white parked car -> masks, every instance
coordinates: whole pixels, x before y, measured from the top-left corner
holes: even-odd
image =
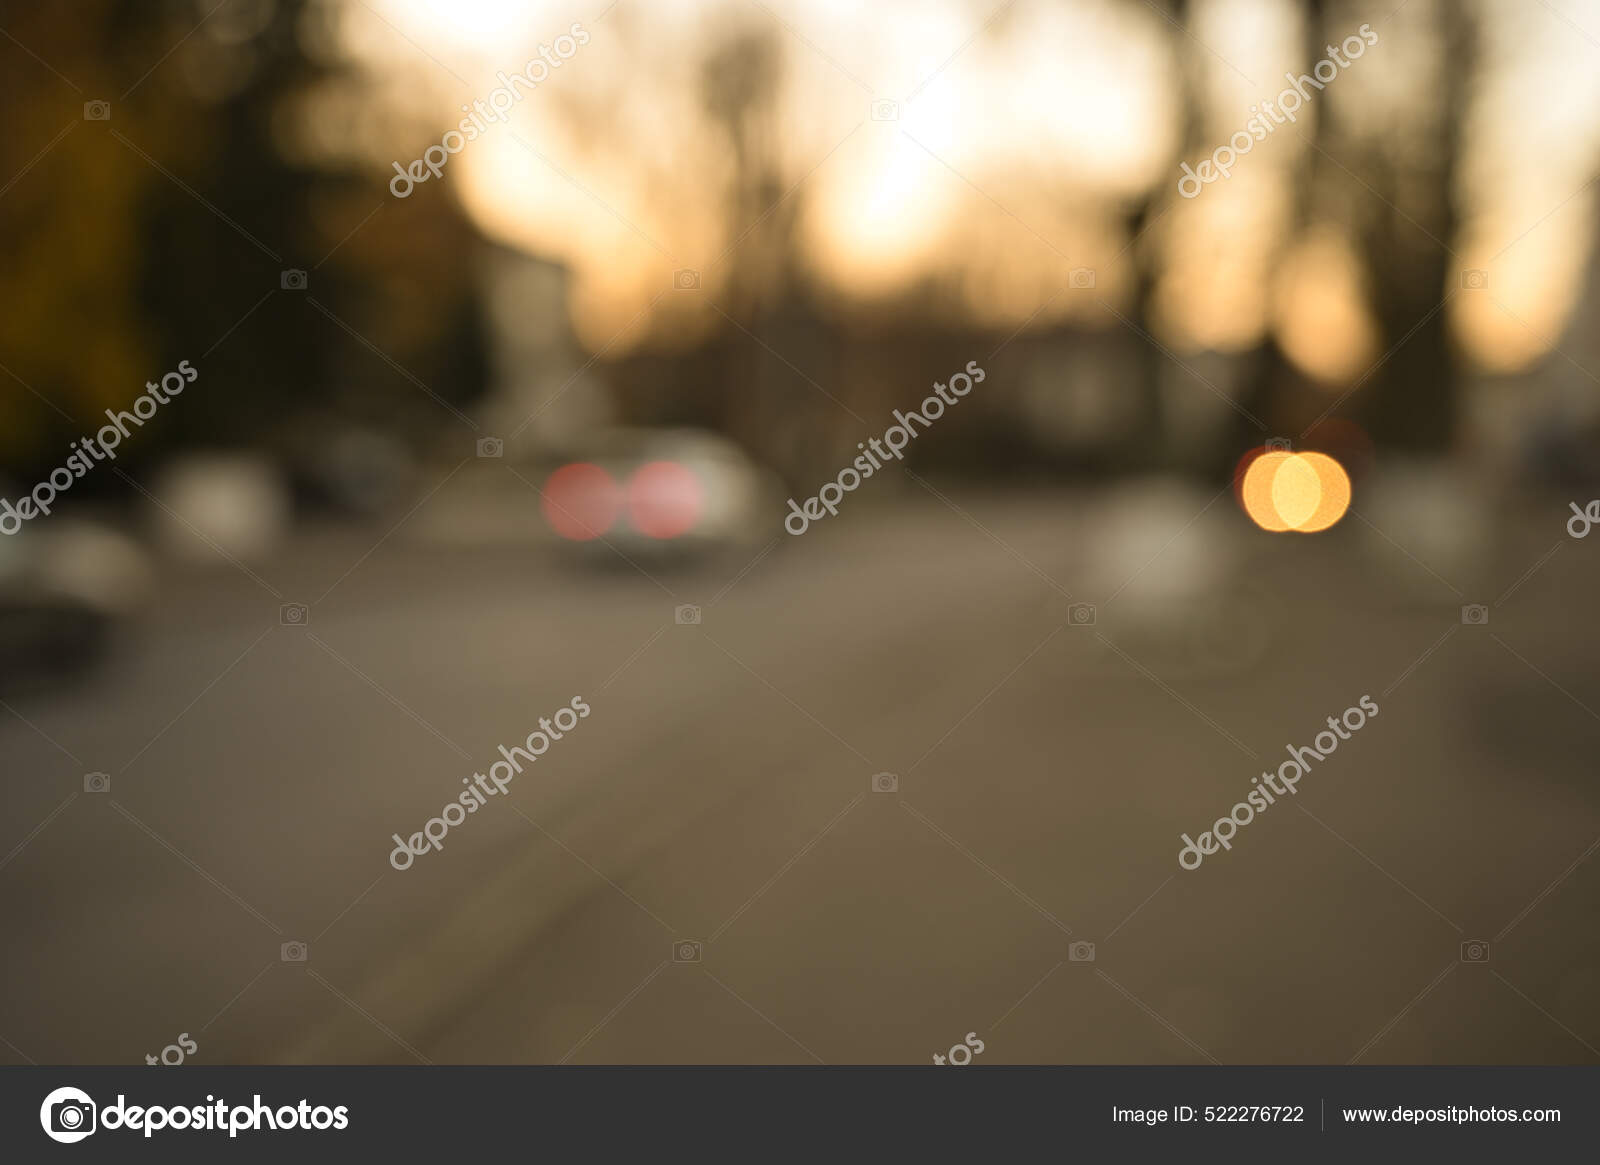
[[[561,452],[567,455],[542,470],[538,484],[543,525],[558,539],[578,549],[593,549],[603,554],[619,550],[631,556],[685,556],[728,548],[758,546],[776,535],[782,505],[775,479],[752,463],[736,445],[717,435],[694,429],[618,429],[600,430]]]

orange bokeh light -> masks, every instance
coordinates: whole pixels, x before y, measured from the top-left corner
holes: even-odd
[[[1313,452],[1300,455],[1300,461],[1309,466],[1317,478],[1319,486],[1319,499],[1316,506],[1308,517],[1294,526],[1301,533],[1312,533],[1327,529],[1337,523],[1349,509],[1351,498],[1351,485],[1349,477],[1339,462],[1326,454]]]
[[[1249,463],[1239,488],[1240,503],[1249,517],[1260,527],[1271,532],[1291,531],[1309,533],[1326,530],[1338,522],[1348,510],[1351,498],[1350,481],[1342,466],[1330,456],[1320,453],[1297,454],[1283,451],[1270,451],[1255,456]]]
[[[1289,523],[1280,516],[1273,498],[1273,485],[1279,469],[1293,455],[1287,452],[1271,451],[1253,458],[1244,476],[1240,491],[1241,504],[1253,521],[1263,529],[1275,532],[1285,531],[1291,528]]]

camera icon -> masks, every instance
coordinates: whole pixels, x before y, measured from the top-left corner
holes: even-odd
[[[1068,607],[1067,615],[1069,623],[1076,626],[1091,626],[1096,624],[1097,618],[1097,610],[1094,604],[1086,603],[1074,603]]]
[[[699,290],[701,286],[701,277],[698,271],[690,269],[682,269],[675,272],[673,278],[674,288],[678,290]]]
[[[1264,447],[1267,452],[1282,452],[1286,453],[1291,451],[1291,443],[1289,439],[1280,437],[1276,438],[1269,438],[1264,443]]]
[[[1068,958],[1069,962],[1094,962],[1096,949],[1095,944],[1087,941],[1075,941],[1069,945]]]
[[[1490,957],[1490,945],[1487,941],[1479,940],[1471,940],[1460,943],[1460,963],[1478,964],[1487,963]]]
[[[897,102],[887,99],[879,99],[872,102],[870,108],[870,114],[871,120],[883,122],[890,121],[897,121],[899,117],[899,107]]]
[[[92,100],[85,103],[83,115],[85,121],[109,121],[111,117],[111,106],[109,102],[104,100]]]
[[[75,1143],[95,1132],[97,1125],[96,1105],[89,1096],[77,1088],[66,1087],[53,1090],[45,1099],[40,1111],[41,1124],[47,1136],[60,1143]]]
[[[288,269],[281,272],[280,279],[280,286],[282,290],[291,290],[302,291],[307,289],[308,280],[306,271],[300,269]]]
[[[1461,613],[1461,622],[1465,625],[1486,625],[1489,621],[1489,609],[1483,604],[1470,604],[1462,606]]]
[[[898,789],[898,778],[896,774],[885,772],[880,772],[873,775],[870,783],[871,791],[875,793],[896,793]]]
[[[1091,268],[1080,267],[1072,269],[1069,273],[1069,283],[1072,288],[1094,288],[1096,284],[1096,270]]]
[[[51,1107],[51,1123],[53,1131],[71,1133],[93,1133],[95,1124],[95,1113],[93,1107],[85,1103],[67,1100],[59,1102]]]
[[[1462,272],[1461,282],[1463,289],[1473,290],[1480,289],[1487,289],[1489,285],[1489,274],[1486,270],[1478,269],[1467,269]]]
[[[308,948],[305,943],[298,941],[291,941],[282,944],[280,948],[281,961],[288,963],[303,963],[307,961]]]
[[[86,774],[84,778],[84,793],[109,793],[111,780],[107,773],[97,771]]]
[[[504,444],[502,439],[493,437],[479,438],[476,444],[476,453],[479,458],[503,458]]]
[[[699,625],[702,621],[702,615],[700,606],[690,604],[686,604],[675,607],[675,622],[679,625]]]
[[[307,625],[309,621],[309,609],[305,604],[292,603],[283,605],[280,609],[280,625],[302,627]]]
[[[673,947],[673,962],[680,964],[695,964],[700,962],[702,957],[702,942],[695,940],[678,940]]]

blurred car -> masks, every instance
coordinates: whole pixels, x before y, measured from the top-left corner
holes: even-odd
[[[541,468],[540,507],[546,529],[577,551],[657,557],[686,557],[758,545],[775,535],[782,506],[775,477],[757,467],[736,445],[715,434],[692,429],[613,428],[595,431],[559,450],[560,456]]]
[[[176,560],[214,567],[229,557],[246,561],[261,561],[274,552],[288,536],[292,514],[292,500],[284,474],[274,459],[251,451],[199,450],[181,454],[166,464],[154,478],[146,497],[145,517],[158,547]]]
[[[144,600],[152,576],[145,553],[133,541],[102,524],[61,517],[38,529],[25,528],[14,535],[0,537],[0,691],[13,692],[44,688],[82,678],[107,655],[117,624]]]
[[[418,465],[411,451],[401,439],[376,427],[350,424],[319,416],[303,420],[294,434],[286,461],[296,507],[361,518],[378,517],[403,504],[417,483]]]
[[[1221,504],[1218,493],[1180,478],[1163,476],[1125,480],[1086,499],[1068,527],[1075,565],[1075,595],[1056,592],[1046,600],[1048,613],[1064,627],[1093,629],[1062,667],[1109,675],[1126,675],[1133,658],[1153,673],[1176,679],[1222,680],[1247,676],[1267,658],[1281,631],[1280,605],[1269,582],[1256,578],[1262,536],[1243,515]]]

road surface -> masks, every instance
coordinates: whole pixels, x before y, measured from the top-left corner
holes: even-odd
[[[1563,499],[1526,504],[1492,522],[1489,555],[1465,566],[1417,560],[1404,537],[1352,517],[1323,537],[1255,533],[1224,496],[1193,524],[1160,528],[1125,590],[1106,583],[1124,563],[1094,537],[1093,496],[945,491],[856,508],[769,548],[684,571],[649,563],[578,569],[544,546],[448,547],[374,529],[309,531],[269,564],[172,577],[103,675],[76,691],[10,700],[0,719],[6,809],[0,843],[0,916],[6,931],[0,1062],[140,1062],[189,1034],[195,1062],[926,1062],[976,1032],[985,1062],[1585,1062],[1600,1058],[1599,802],[1592,759],[1600,736],[1593,546],[1565,537]],[[1207,831],[1291,745],[1304,746],[1365,694],[1382,710],[1196,871],[1179,868],[1180,834]],[[388,855],[493,762],[576,696],[593,712],[403,873]],[[310,605],[303,626],[280,622],[286,603]],[[1488,624],[1462,623],[1462,605],[1487,605]],[[108,791],[85,791],[86,772],[108,773]]]

